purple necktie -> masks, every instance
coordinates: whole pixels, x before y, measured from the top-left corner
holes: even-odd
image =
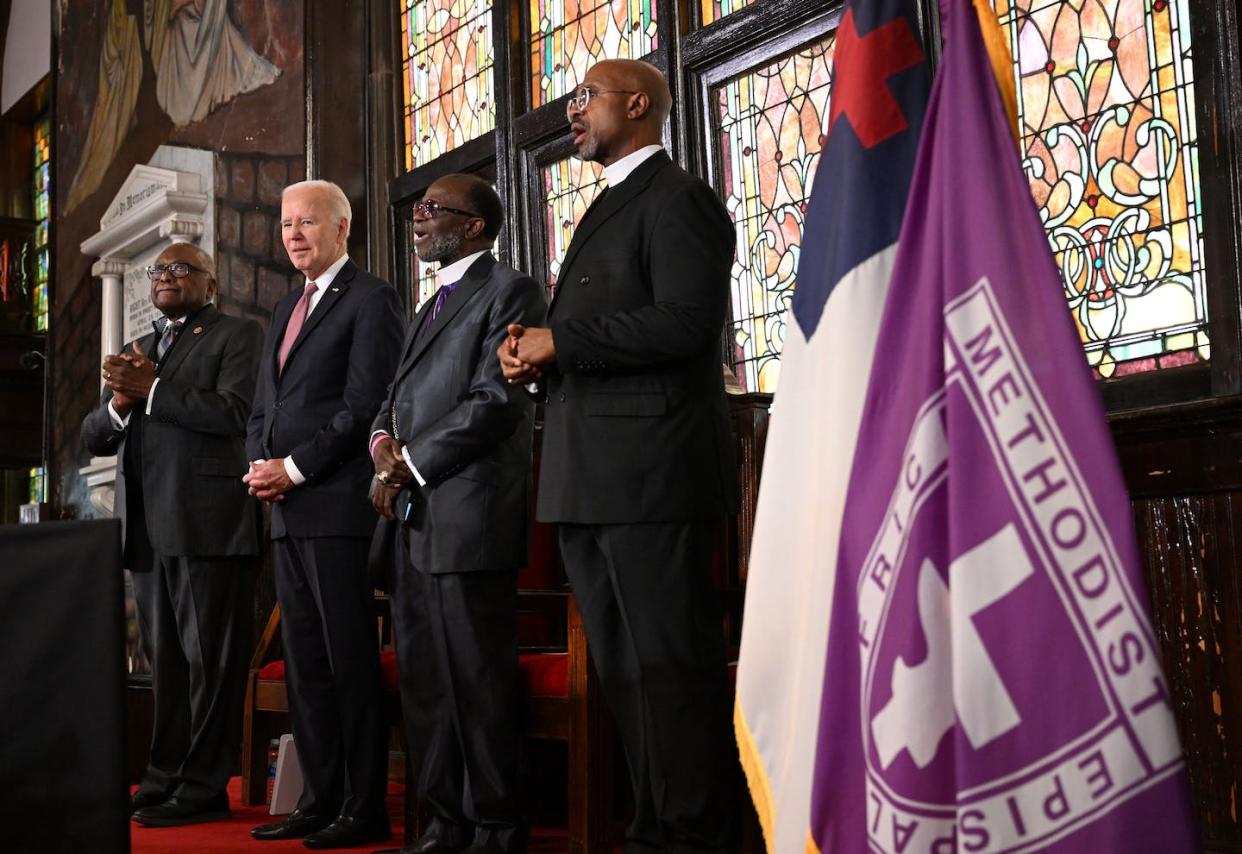
[[[454,283],[442,285],[439,289],[431,313],[430,320],[433,321],[441,311],[448,297],[460,282],[454,282]]]
[[[316,282],[308,282],[302,296],[297,303],[289,319],[282,341],[278,357],[278,372],[282,372],[290,351],[302,328],[310,308],[311,298],[317,290]]]

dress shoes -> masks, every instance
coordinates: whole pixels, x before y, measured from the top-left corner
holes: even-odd
[[[171,797],[170,793],[166,792],[149,791],[147,792],[137,791],[130,797],[130,811],[131,815],[136,812],[145,808],[155,806],[165,802]]]
[[[303,843],[307,848],[316,849],[342,848],[386,841],[392,836],[388,819],[385,815],[377,818],[361,819],[350,816],[341,816],[322,829],[303,837]]]
[[[257,840],[265,841],[274,840],[298,839],[325,828],[334,822],[332,818],[325,816],[314,816],[305,814],[296,809],[279,822],[261,825],[251,829],[250,835]]]
[[[471,843],[462,850],[462,854],[525,854],[527,849],[528,829],[523,825],[500,832],[480,828]]]
[[[507,854],[503,848],[497,844],[489,842],[482,842],[476,841],[463,850],[462,854]]]
[[[433,827],[408,846],[402,848],[384,849],[373,852],[371,854],[459,854],[467,847],[468,843],[454,838],[441,832],[438,828]]]
[[[230,815],[227,793],[220,794],[203,800],[187,799],[174,795],[161,803],[143,808],[133,813],[133,819],[144,826],[163,827],[179,826],[228,819]]]

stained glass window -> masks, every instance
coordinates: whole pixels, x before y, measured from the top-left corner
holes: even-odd
[[[657,47],[656,0],[530,0],[532,106],[538,107],[572,91],[579,83],[589,66],[601,59],[636,59],[645,56]]]
[[[495,128],[493,65],[492,7],[491,0],[402,0],[401,12],[405,161],[407,172]]]
[[[716,21],[754,2],[754,0],[701,0],[701,23],[705,25]]]
[[[1014,58],[1025,170],[1063,278],[1066,295],[1092,367],[1101,378],[1206,360],[1209,355],[1197,145],[1188,0],[994,0]]]
[[[806,206],[829,121],[830,72],[835,38],[829,38],[730,81],[715,91],[722,158],[721,174],[726,206],[736,226],[737,250],[732,273],[733,342],[739,381],[747,391],[774,391],[779,369],[779,356],[785,336],[786,314],[793,294]]]
[[[603,191],[603,170],[598,164],[571,157],[542,168],[545,197],[545,213],[547,232],[547,256],[550,286],[555,286],[565,254],[576,226],[591,203]]]
[[[33,186],[35,217],[37,224],[35,235],[35,253],[36,265],[35,280],[32,298],[32,311],[35,329],[42,332],[48,329],[49,232],[50,218],[50,155],[51,127],[50,118],[43,118],[35,124],[34,178]]]
[[[43,467],[30,468],[28,482],[27,503],[43,503],[46,499],[46,495],[45,491],[46,485]]]

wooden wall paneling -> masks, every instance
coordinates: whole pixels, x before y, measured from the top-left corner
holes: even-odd
[[[766,442],[772,395],[764,392],[730,396],[730,411],[735,435],[740,495],[740,508],[734,528],[736,537],[735,580],[740,587],[744,588],[747,576],[750,547],[754,526],[760,477]]]
[[[1242,824],[1237,813],[1242,792],[1242,666],[1242,612],[1237,567],[1242,551],[1236,524],[1242,520],[1242,491],[1199,495],[1156,497],[1133,502],[1137,537],[1144,556],[1144,570],[1152,601],[1154,628],[1168,678],[1172,704],[1186,756],[1191,787],[1205,851],[1242,851]]]
[[[357,262],[366,264],[371,256],[368,234],[373,230],[370,224],[369,153],[366,128],[370,37],[364,0],[307,0],[305,8],[306,117],[307,127],[306,155],[307,177],[334,181],[343,189],[351,204],[353,217],[348,244],[349,255]]]

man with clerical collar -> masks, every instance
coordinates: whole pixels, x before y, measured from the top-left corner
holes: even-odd
[[[608,187],[578,222],[562,265],[546,328],[515,327],[498,353],[507,379],[516,385],[537,382],[546,396],[537,515],[541,522],[557,522],[560,549],[601,681],[622,737],[635,794],[635,817],[629,829],[627,851],[732,850],[738,761],[730,726],[723,631],[710,581],[712,544],[726,514],[737,510],[736,469],[720,366],[735,237],[728,213],[711,186],[674,164],[660,145],[672,100],[664,75],[645,61],[611,60],[592,65],[566,105],[570,133],[578,158],[603,164]]]
[[[259,841],[300,838],[308,848],[346,847],[387,840],[391,834],[386,809],[387,757],[373,591],[367,571],[367,553],[377,519],[367,494],[373,473],[367,447],[370,428],[395,370],[404,324],[395,289],[354,264],[345,252],[352,215],[349,200],[337,184],[312,179],[284,188],[281,207],[281,234],[288,257],[305,278],[275,306],[264,347],[247,437],[250,470],[244,478],[252,494],[270,504],[276,591],[279,603],[290,716],[304,784],[296,810],[280,821],[255,827],[250,834]]]
[[[406,854],[522,852],[527,838],[516,791],[520,701],[516,627],[516,572],[526,562],[534,404],[521,389],[505,382],[494,354],[512,324],[542,324],[546,306],[542,288],[534,279],[496,260],[490,252],[503,223],[503,208],[494,188],[478,176],[455,174],[435,180],[413,211],[414,250],[423,263],[438,263],[439,290],[425,301],[410,327],[388,399],[373,422],[371,444],[376,479],[373,504],[397,538],[392,604],[404,712],[412,755],[419,757],[417,793],[432,821]]]
[[[154,721],[149,764],[130,805],[134,820],[148,826],[172,826],[226,818],[230,814],[226,786],[235,763],[253,623],[253,564],[258,553],[259,507],[239,480],[246,470],[244,439],[263,334],[257,322],[222,315],[211,302],[217,289],[213,259],[193,244],[177,243],[166,248],[148,269],[152,303],[163,315],[153,332],[134,342],[131,351],[107,357],[101,366],[105,387],[99,407],[85,417],[80,434],[92,455],[118,455],[114,513],[122,520],[125,565],[130,569],[143,648],[152,666]]]

